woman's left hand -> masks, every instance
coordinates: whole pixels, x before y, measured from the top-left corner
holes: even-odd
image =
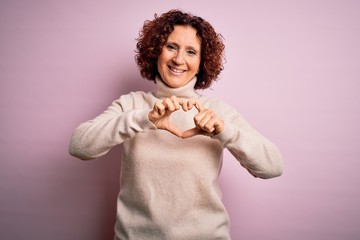
[[[188,138],[196,135],[200,135],[213,136],[218,134],[223,131],[224,127],[224,121],[220,118],[218,116],[213,110],[205,108],[199,101],[195,100],[189,100],[186,106],[188,111],[189,110],[191,109],[195,106],[199,112],[195,115],[194,119],[195,127],[191,129],[189,129],[183,132],[182,137],[183,138]]]

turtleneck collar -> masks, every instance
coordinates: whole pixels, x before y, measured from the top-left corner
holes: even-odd
[[[189,99],[197,98],[201,95],[195,91],[194,87],[196,83],[197,80],[196,75],[190,82],[183,86],[178,88],[172,88],[165,84],[160,78],[161,77],[156,77],[155,82],[156,80],[156,90],[154,93],[156,97],[161,98],[165,98],[173,96],[173,95],[180,98],[184,98]]]

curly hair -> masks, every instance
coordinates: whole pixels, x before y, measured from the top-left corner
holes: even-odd
[[[224,51],[225,47],[222,40],[223,38],[221,34],[216,33],[213,27],[208,22],[201,18],[188,13],[184,13],[179,10],[171,10],[159,16],[155,13],[154,19],[145,21],[142,29],[139,33],[139,37],[137,39],[135,60],[139,67],[141,76],[146,79],[154,81],[158,74],[157,61],[168,38],[168,37],[174,29],[174,25],[184,25],[193,27],[197,31],[197,35],[201,41],[201,59],[197,81],[195,85],[195,89],[207,89],[216,80],[223,69],[223,64],[225,60]]]

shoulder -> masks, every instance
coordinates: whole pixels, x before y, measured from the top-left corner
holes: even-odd
[[[143,108],[150,105],[153,101],[153,94],[150,92],[139,91],[135,91],[127,94],[122,95],[117,99],[113,102],[113,105],[119,105],[126,110],[134,109]]]
[[[128,99],[126,100],[132,99],[136,100],[141,99],[143,99],[147,97],[150,93],[149,93],[142,91],[132,91],[128,93],[120,96],[119,99]]]
[[[234,120],[233,119],[241,117],[241,115],[235,107],[219,98],[215,97],[208,97],[203,96],[199,98],[201,99],[200,100],[206,109],[207,108],[214,110],[220,116],[224,118],[230,119]]]
[[[212,109],[221,111],[224,110],[234,110],[236,109],[229,104],[219,98],[215,97],[211,97],[201,96],[199,99],[203,105],[207,108],[212,108]]]

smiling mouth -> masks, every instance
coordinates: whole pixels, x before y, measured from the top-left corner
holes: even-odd
[[[175,73],[183,73],[187,70],[183,70],[175,68],[171,66],[168,66],[171,71]]]

